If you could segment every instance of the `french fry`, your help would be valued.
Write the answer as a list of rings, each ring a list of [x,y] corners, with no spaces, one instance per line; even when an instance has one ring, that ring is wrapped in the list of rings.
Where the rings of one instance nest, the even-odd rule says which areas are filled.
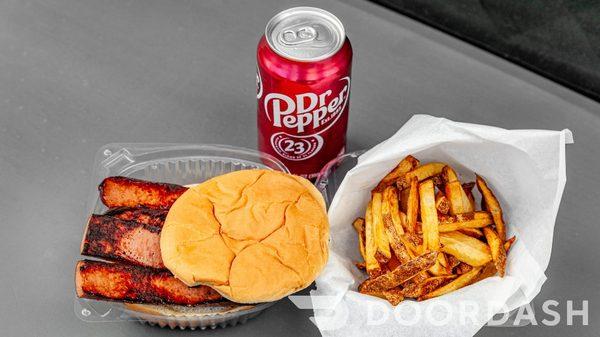
[[[406,235],[398,235],[394,227],[390,224],[386,223],[386,230],[388,231],[388,235],[389,241],[395,256],[401,264],[406,263],[417,256],[420,255],[417,251],[416,247]],[[427,272],[423,271],[416,276],[410,281],[421,282],[428,277]]]
[[[392,306],[396,306],[401,302],[404,300],[404,296],[402,294],[401,289],[392,289],[394,290],[389,290],[384,293],[385,299],[389,301]]]
[[[405,263],[411,259],[411,255],[406,247],[401,240],[397,235],[394,228],[390,227],[386,227],[390,244],[395,256],[399,262],[401,264]]]
[[[422,235],[423,231],[422,230],[422,223],[421,221],[417,221],[416,225],[415,226],[415,233],[421,235]]]
[[[424,246],[425,250],[434,251],[439,251],[440,247],[437,211],[435,204],[434,184],[432,180],[429,179],[419,184],[419,190],[421,213]],[[439,254],[436,263],[429,271],[437,276],[447,274],[447,271],[445,267],[447,265],[444,254]]]
[[[442,171],[442,173],[445,178],[446,183],[445,186],[445,194],[448,199],[450,206],[449,213],[453,215],[457,214],[473,212],[473,208],[469,199],[467,195],[463,189],[462,185],[458,179],[455,171],[449,166],[445,166]]]
[[[449,283],[429,293],[419,297],[419,301],[423,301],[426,300],[443,295],[469,285],[474,281],[481,271],[481,267],[475,267],[468,272],[464,273]]]
[[[375,258],[379,263],[381,265],[386,265],[389,261],[391,258],[391,257],[389,258],[385,256],[378,250],[377,251],[375,254]]]
[[[447,275],[443,276],[436,276],[427,278],[421,282],[417,283],[412,283],[404,287],[402,292],[404,297],[411,298],[418,298],[425,294],[432,292],[435,289],[441,286],[445,283],[457,277],[456,275]]]
[[[423,240],[422,237],[415,233],[406,233],[401,237],[405,238],[412,243],[415,247],[423,244]]]
[[[386,187],[394,183],[398,179],[403,176],[408,172],[415,168],[419,165],[419,161],[415,158],[412,155],[407,156],[391,171],[381,180],[376,189],[378,191],[382,191]]]
[[[398,235],[404,235],[404,228],[406,220],[406,215],[400,211],[399,207],[397,189],[393,186],[389,186],[384,190],[383,197],[382,212],[384,219],[384,223],[387,218],[391,223],[395,229]]]
[[[441,251],[454,256],[459,260],[473,266],[482,266],[492,260],[492,258],[489,247],[481,241],[464,234],[454,231],[456,232],[440,233],[440,240],[442,244]]]
[[[376,277],[365,280],[359,287],[359,292],[364,293],[376,292],[393,288],[411,279],[421,272],[428,269],[433,266],[437,258],[438,252],[429,252],[409,261],[393,270]]]
[[[440,245],[438,227],[437,209],[435,207],[435,198],[433,180],[426,180],[419,184],[419,190],[421,214],[423,237],[423,245],[426,250],[439,251]]]
[[[505,223],[503,219],[503,212],[498,200],[492,191],[488,186],[485,180],[480,176],[476,174],[476,183],[479,190],[482,196],[482,201],[485,206],[486,210],[491,213],[499,236],[503,243],[506,238],[506,228]]]
[[[411,281],[406,282],[402,288],[402,293],[405,298],[416,298],[420,296],[422,294],[421,287],[422,282],[414,282],[413,280],[409,280]]]
[[[408,202],[408,200],[410,189],[406,188],[408,189],[398,190],[399,202],[400,210],[405,213],[407,212]]]
[[[436,162],[421,165],[413,156],[407,156],[381,180],[373,191],[364,219],[358,218],[353,223],[359,238],[359,250],[366,263],[357,263],[356,267],[367,271],[369,278],[358,286],[359,292],[385,299],[395,306],[406,298],[413,298],[420,301],[443,295],[488,277],[505,275],[507,254],[514,242],[515,236],[505,241],[506,229],[499,202],[483,179],[477,175],[476,181],[462,184],[456,172],[447,164]],[[483,211],[476,210],[473,188],[476,184],[481,193]]]
[[[497,274],[497,270],[492,260],[491,262],[490,262],[484,266],[483,267],[481,272],[476,278],[473,282],[478,282],[486,278],[495,276]]]
[[[482,228],[487,226],[493,224],[493,219],[491,214],[487,212],[483,211],[477,211],[475,212],[458,214],[454,215],[439,216],[440,219],[438,228],[439,232],[449,232],[467,228]]]
[[[461,262],[456,268],[456,274],[463,274],[470,271],[473,267],[463,262]]]
[[[409,253],[407,249],[403,243],[401,239],[401,234],[398,233],[398,229],[402,230],[401,224],[395,224],[392,218],[394,217],[389,213],[394,212],[389,209],[394,207],[386,201],[384,196],[383,215],[384,225],[387,235],[389,244],[393,251],[395,256],[401,265],[402,264],[408,262],[411,258]],[[402,221],[400,213],[398,215],[398,221]]]
[[[411,259],[417,257],[415,256],[421,255],[421,252],[418,247],[420,245],[419,240],[421,239],[417,236],[411,233],[405,233],[404,235],[400,236],[400,239],[405,247],[407,248],[407,251]]]
[[[413,278],[407,282],[403,283],[402,286],[404,286],[413,282],[416,283],[421,283],[425,280],[430,277],[430,274],[426,271],[424,270],[419,273]]]
[[[421,288],[422,288],[423,295],[429,293],[438,288],[442,285],[456,278],[458,276],[456,275],[446,275],[444,276],[436,276],[428,278],[423,284]]]
[[[421,255],[428,251],[429,250],[425,249],[424,245],[422,244],[418,246],[417,247],[417,251],[418,255]]]
[[[445,254],[441,252],[440,252],[437,259],[436,263],[428,270],[429,272],[436,276],[442,276],[447,275],[452,273],[448,271],[448,265]]]
[[[358,218],[353,222],[353,226],[358,234],[359,251],[363,259],[363,261],[366,261],[365,240],[365,220],[362,218]]]
[[[472,212],[473,210],[471,203],[463,189],[461,184],[457,181],[453,182],[445,184],[445,193],[450,205],[449,210],[449,214],[458,214]]]
[[[419,211],[419,193],[418,189],[419,187],[417,178],[413,177],[411,180],[408,191],[408,195],[406,198],[407,202],[406,209],[407,220],[406,224],[406,228],[408,232],[416,232],[416,227],[417,219]]]
[[[491,252],[492,259],[494,263],[500,277],[504,277],[505,273],[506,265],[506,250],[501,239],[499,238],[498,234],[495,230],[488,226],[488,227],[483,228],[483,232],[486,238],[489,247]]]
[[[455,257],[451,255],[447,255],[446,257],[447,263],[446,270],[447,268],[447,274],[453,274],[453,270],[459,265],[462,263]]]
[[[393,289],[376,291],[369,292],[365,292],[365,294],[378,297],[387,300],[392,306],[396,306],[405,299],[401,289],[399,288],[391,288]]]
[[[414,259],[416,257],[420,255],[424,252],[422,248],[422,240],[417,234],[413,233],[406,233],[400,237],[400,239],[405,247],[410,259]],[[412,280],[416,282],[421,282],[429,276],[427,272],[423,271]]]
[[[396,256],[397,255],[392,254],[391,258],[386,262],[385,267],[387,268],[386,271],[393,270],[399,266],[401,265],[401,263]]]
[[[450,207],[449,201],[448,200],[442,191],[438,191],[436,194],[435,199],[436,208],[438,212],[445,215],[448,214]]]
[[[458,181],[458,176],[456,173],[450,166],[446,165],[442,170],[442,174],[446,183],[454,182]]]
[[[466,193],[471,205],[471,207],[474,211],[476,208],[475,203],[474,196],[472,192],[473,187],[475,186],[475,182],[471,182],[467,183],[463,183],[462,185],[463,189],[465,192]]]
[[[391,257],[391,252],[387,236],[384,225],[382,212],[383,194],[380,192],[373,192],[372,195],[372,213],[373,225],[375,229],[375,237],[377,248],[376,257],[380,263],[386,263]]]
[[[467,195],[472,195],[472,189],[474,188],[475,184],[475,182],[470,182],[466,183],[463,183],[462,185],[463,189]]]
[[[462,228],[457,231],[467,235],[476,238],[483,238],[483,233],[480,229],[476,228]]]
[[[401,241],[409,260],[413,259],[423,253],[408,237],[407,235],[400,236],[400,241]],[[408,284],[414,282],[419,283],[429,277],[429,275],[425,270],[404,284],[402,285]]]
[[[412,170],[408,172],[397,180],[397,185],[400,190],[404,189],[409,187],[414,176],[418,179],[419,183],[424,180],[438,176],[442,173],[443,167],[447,165],[443,163],[435,163],[430,163],[419,166]],[[438,182],[442,182],[442,179],[438,179]]]
[[[376,229],[373,223],[372,210],[372,202],[369,202],[365,214],[365,260],[367,273],[371,276],[378,275],[381,273],[381,268],[378,261],[376,260],[375,256],[377,252]]]
[[[505,244],[504,242],[504,247],[507,253],[507,255],[510,249],[514,243],[516,239],[515,235],[514,237],[513,235],[510,239],[506,240]]]

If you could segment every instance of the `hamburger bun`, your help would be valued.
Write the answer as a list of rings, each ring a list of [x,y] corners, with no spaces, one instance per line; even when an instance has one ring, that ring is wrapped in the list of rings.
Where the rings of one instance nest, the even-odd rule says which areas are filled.
[[[213,288],[226,298],[236,303],[254,303],[275,301],[310,285],[323,268],[328,257],[329,228],[324,200],[316,188],[304,178],[270,170],[242,170],[219,176],[191,188],[178,198],[170,209],[161,233],[160,244],[163,263],[176,277],[189,286],[207,285]]]

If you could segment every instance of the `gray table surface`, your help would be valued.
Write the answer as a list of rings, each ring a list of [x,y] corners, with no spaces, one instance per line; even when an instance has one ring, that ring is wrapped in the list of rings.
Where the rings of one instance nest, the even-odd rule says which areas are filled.
[[[164,142],[217,143],[255,147],[255,46],[267,20],[276,12],[296,4],[314,4],[336,13],[344,23],[355,50],[349,138],[349,149],[368,148],[394,133],[413,113],[423,113],[510,128],[572,129],[577,144],[567,147],[568,183],[557,220],[553,252],[545,284],[535,303],[551,298],[561,302],[560,311],[564,314],[566,300],[589,301],[589,326],[483,328],[479,336],[529,335],[534,336],[593,336],[598,332],[600,290],[598,202],[599,198],[600,105],[531,73],[427,27],[370,3],[357,0],[339,1],[197,1],[101,0],[0,1],[0,239],[0,336],[166,336],[170,331],[129,322],[111,323],[84,323],[74,315],[73,272],[86,215],[84,206],[94,154],[99,147],[109,142]],[[286,299],[246,325],[203,333],[224,336],[253,336],[318,335],[318,331],[309,321],[310,312],[297,309]],[[188,331],[177,335],[201,334]]]

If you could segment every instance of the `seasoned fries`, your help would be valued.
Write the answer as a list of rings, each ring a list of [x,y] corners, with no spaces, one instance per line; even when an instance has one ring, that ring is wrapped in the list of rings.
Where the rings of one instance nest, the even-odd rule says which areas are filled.
[[[362,218],[358,218],[353,222],[353,226],[357,232],[359,243],[359,251],[364,261],[365,259],[366,261],[365,240],[365,220]]]
[[[466,183],[462,184],[463,189],[467,195],[468,198],[470,202],[471,206],[471,207],[474,211],[476,207],[475,204],[474,196],[473,195],[472,190],[475,185],[475,182],[468,182],[470,183]]]
[[[376,234],[375,228],[373,224],[372,209],[372,202],[369,202],[365,214],[365,265],[367,272],[370,276],[379,275],[381,271],[381,268],[376,258],[377,249]]]
[[[514,242],[516,241],[516,237],[514,236],[511,237],[511,238],[507,240],[504,244],[504,248],[505,248],[507,255]]]
[[[382,215],[383,213],[384,223],[390,222],[395,229],[397,234],[400,235],[404,234],[404,230],[406,219],[406,215],[400,211],[399,207],[398,196],[397,192],[395,187],[390,186],[385,189],[383,196]]]
[[[448,293],[459,289],[472,283],[479,274],[482,268],[480,267],[475,267],[467,272],[459,276],[459,277],[445,285],[433,291],[418,298],[419,301],[425,300],[443,295]]]
[[[406,204],[407,226],[407,232],[416,232],[417,222],[419,210],[419,205],[418,182],[418,178],[414,176],[411,180],[408,191],[408,194],[406,198]]]
[[[468,264],[472,266],[482,266],[492,260],[492,258],[489,247],[484,242],[472,237],[456,231],[457,232],[440,233],[440,240],[443,244],[442,251],[455,257],[460,261]]]
[[[458,175],[448,164],[437,162],[421,164],[415,157],[407,156],[379,182],[371,194],[371,199],[366,208],[365,217],[356,219],[353,224],[358,236],[358,247],[364,262],[356,262],[357,269],[365,270],[369,276],[358,288],[359,292],[381,298],[395,306],[407,298],[425,300],[446,294],[488,277],[496,275],[503,277],[506,272],[507,255],[516,238],[506,239],[506,228],[500,203],[486,182],[477,174],[475,182],[461,183]],[[472,189],[476,185],[481,195],[482,210],[477,209]]]
[[[399,189],[404,189],[409,187],[413,178],[417,178],[419,182],[429,178],[433,178],[439,176],[446,165],[443,163],[430,163],[420,166],[419,166],[408,172],[399,178],[396,183]]]
[[[393,251],[395,256],[400,264],[406,263],[411,259],[411,255],[408,251],[401,238],[404,233],[402,223],[406,221],[404,216],[398,208],[397,195],[393,186],[389,186],[384,193],[384,200],[382,210],[385,229],[388,237],[388,241]]]
[[[503,277],[505,273],[506,261],[506,250],[501,239],[496,231],[490,227],[486,227],[482,229],[486,239],[489,246],[494,264],[500,276]]]
[[[503,218],[503,214],[499,202],[492,191],[487,185],[485,181],[481,176],[477,175],[476,180],[477,186],[482,196],[485,207],[492,215],[496,229],[501,240],[504,241],[506,238],[506,233],[505,224]]]
[[[480,229],[476,228],[462,228],[457,231],[475,238],[481,238],[484,236],[482,231]]]
[[[436,208],[438,212],[445,215],[449,212],[450,208],[450,204],[448,200],[442,191],[438,191],[435,197],[435,202]]]
[[[437,257],[437,252],[430,252],[413,259],[393,270],[374,278],[369,279],[363,282],[359,287],[359,292],[374,292],[391,289],[411,279],[421,272],[428,269],[435,264]]]
[[[383,218],[382,209],[383,197],[381,192],[375,192],[372,196],[372,215],[374,230],[376,235],[375,240],[377,248],[376,257],[379,262],[383,264],[388,262],[391,257],[391,252],[387,236],[384,225]]]
[[[385,299],[389,302],[394,306],[398,305],[398,304],[404,300],[404,296],[402,290],[402,289],[397,288],[393,288],[393,289],[377,291],[367,292],[364,293],[369,295],[374,296]]]
[[[419,283],[412,283],[404,287],[402,294],[406,297],[413,298],[418,298],[426,294],[431,292],[445,283],[457,277],[454,275],[448,275],[446,276],[438,276],[430,277],[426,278],[423,282]]]
[[[450,205],[449,210],[452,215],[472,212],[473,208],[469,199],[462,185],[458,179],[456,172],[449,166],[445,166],[442,171],[442,173],[446,182],[445,187],[445,194],[448,199]]]
[[[460,275],[470,271],[473,267],[465,263],[463,263],[461,262],[456,268],[456,273]]]
[[[480,274],[477,276],[473,283],[477,282],[489,277],[496,276],[497,272],[496,268],[493,262],[490,262],[483,267]]]
[[[451,216],[446,216],[440,217],[440,222],[438,228],[440,232],[449,232],[469,228],[482,228],[492,224],[493,220],[490,213],[481,211],[475,212],[458,214]]]
[[[403,176],[408,172],[412,170],[419,165],[419,161],[415,158],[409,155],[402,160],[397,166],[382,179],[378,185],[377,190],[382,190],[386,187],[394,183],[398,179]]]
[[[427,180],[420,184],[418,189],[420,197],[421,217],[423,236],[423,244],[425,250],[439,251],[439,240],[438,219],[437,210],[435,206],[435,198],[434,185],[432,180]]]

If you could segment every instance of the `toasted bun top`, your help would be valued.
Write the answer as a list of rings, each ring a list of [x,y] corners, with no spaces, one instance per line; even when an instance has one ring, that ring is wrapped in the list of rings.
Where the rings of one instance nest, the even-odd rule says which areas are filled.
[[[310,182],[300,177],[269,170],[242,170],[219,176],[191,188],[177,199],[170,210],[161,233],[160,245],[163,263],[175,276],[190,286],[204,284],[212,287],[229,300],[240,303],[253,303],[275,301],[310,285],[324,266],[328,257],[329,227],[323,198]]]

